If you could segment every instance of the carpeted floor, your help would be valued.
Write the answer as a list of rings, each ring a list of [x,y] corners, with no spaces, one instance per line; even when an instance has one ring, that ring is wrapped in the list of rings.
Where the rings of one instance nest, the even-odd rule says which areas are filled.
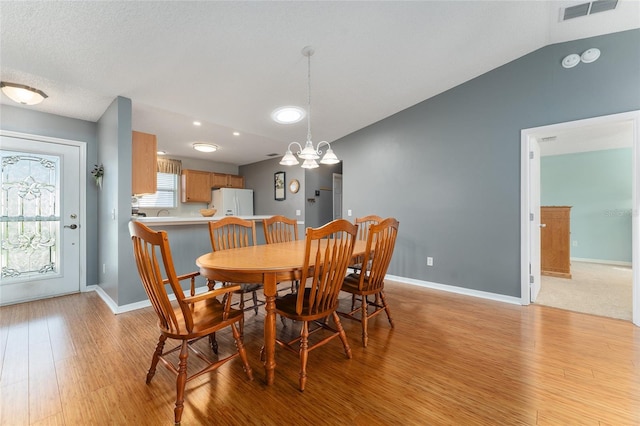
[[[535,303],[574,311],[627,320],[632,320],[632,269],[629,267],[572,261],[571,266],[572,279],[568,279],[542,276],[541,289]]]

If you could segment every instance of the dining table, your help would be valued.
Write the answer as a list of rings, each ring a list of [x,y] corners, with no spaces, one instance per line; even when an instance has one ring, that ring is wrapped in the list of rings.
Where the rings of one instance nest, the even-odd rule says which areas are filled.
[[[265,300],[264,337],[264,362],[266,381],[269,386],[274,382],[276,363],[275,359],[276,319],[275,302],[277,294],[277,283],[296,280],[303,282],[302,271],[305,259],[306,241],[302,239],[288,242],[265,244],[224,250],[207,253],[197,258],[196,264],[200,269],[200,273],[208,279],[220,282],[241,283],[263,283],[263,289]],[[354,245],[353,256],[356,257],[364,254],[366,247],[366,241],[356,240]]]

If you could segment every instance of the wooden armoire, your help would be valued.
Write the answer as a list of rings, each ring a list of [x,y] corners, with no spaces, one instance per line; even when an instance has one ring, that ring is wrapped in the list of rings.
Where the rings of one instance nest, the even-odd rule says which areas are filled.
[[[541,241],[541,274],[543,275],[567,278],[571,278],[570,259],[570,206],[542,206],[540,220],[541,227],[540,231]]]

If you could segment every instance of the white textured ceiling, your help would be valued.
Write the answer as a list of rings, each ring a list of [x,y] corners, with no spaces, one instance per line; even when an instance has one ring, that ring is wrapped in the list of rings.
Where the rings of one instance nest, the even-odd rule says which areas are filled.
[[[313,141],[335,140],[528,53],[549,44],[640,27],[640,1],[620,0],[616,10],[559,23],[560,8],[581,1],[434,1],[318,2],[310,1],[158,2],[154,1],[94,2],[42,2],[0,1],[0,79],[33,86],[45,91],[50,97],[32,109],[96,122],[117,95],[133,100],[133,129],[158,135],[159,148],[172,155],[207,159],[241,165],[266,159],[269,153],[282,154],[290,141],[305,142],[306,122],[286,126],[273,123],[269,113],[280,105],[307,105],[307,63],[300,50],[308,44],[316,48],[312,61],[312,119]],[[222,148],[213,154],[198,153],[190,147],[195,141],[213,142]],[[17,106],[3,94],[0,102]],[[203,122],[199,128],[192,125],[194,119]]]

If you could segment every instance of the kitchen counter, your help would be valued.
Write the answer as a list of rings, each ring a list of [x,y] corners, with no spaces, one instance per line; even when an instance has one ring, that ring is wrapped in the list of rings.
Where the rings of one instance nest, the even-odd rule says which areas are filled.
[[[209,217],[195,216],[191,217],[187,216],[183,217],[175,216],[161,216],[159,217],[132,217],[131,221],[138,221],[149,226],[161,225],[165,226],[170,225],[189,225],[206,224],[211,221],[218,221],[226,216],[217,216]],[[238,216],[241,218],[247,220],[252,220],[260,222],[264,219],[271,217],[270,215],[254,215],[252,216]],[[303,224],[303,222],[299,220],[298,224]]]
[[[163,230],[167,232],[172,251],[174,266],[179,275],[196,270],[195,259],[202,255],[211,251],[211,243],[207,223],[219,220],[226,216],[203,217],[199,216],[162,216],[160,217],[132,217],[131,220],[140,222],[156,230]],[[263,228],[263,219],[271,217],[270,215],[254,215],[250,216],[238,216],[246,220],[254,220],[256,225],[256,244],[266,244]],[[298,221],[299,236],[305,237],[304,221]]]

